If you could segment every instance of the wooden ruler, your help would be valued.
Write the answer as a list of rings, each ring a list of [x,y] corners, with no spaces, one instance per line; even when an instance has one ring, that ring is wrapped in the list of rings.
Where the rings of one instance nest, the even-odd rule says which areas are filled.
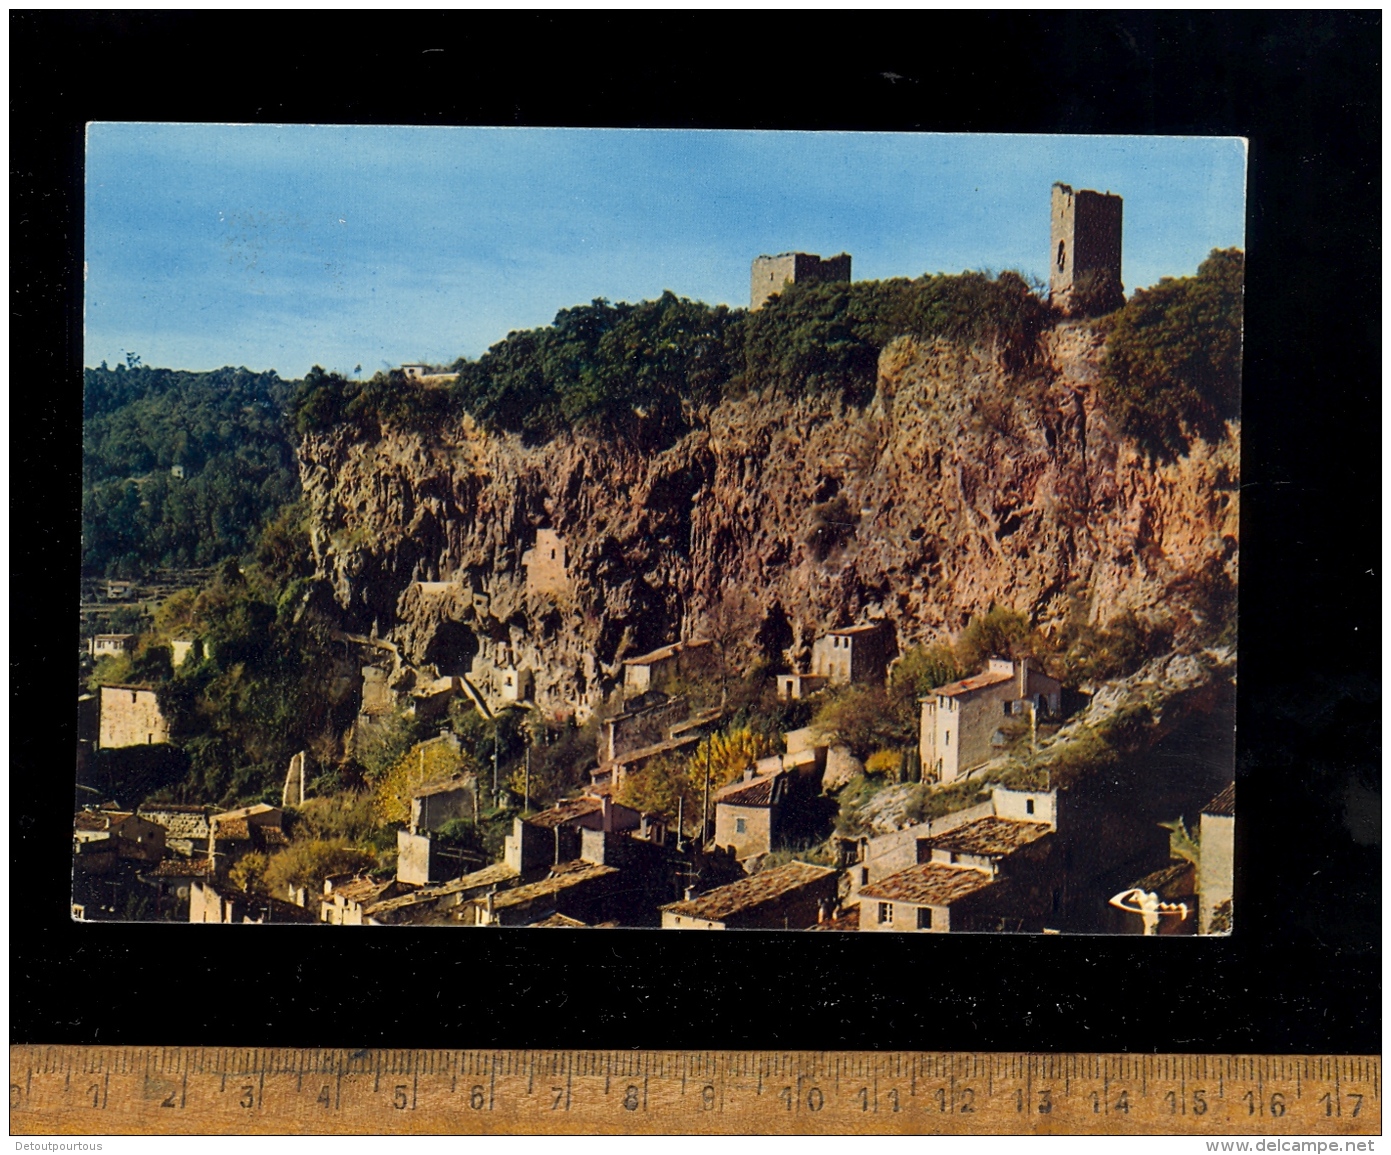
[[[1377,1135],[1381,1126],[1380,1057],[874,1052],[507,1050],[373,1050],[16,1046],[10,1050],[10,1127],[14,1135],[265,1134],[1006,1134]]]

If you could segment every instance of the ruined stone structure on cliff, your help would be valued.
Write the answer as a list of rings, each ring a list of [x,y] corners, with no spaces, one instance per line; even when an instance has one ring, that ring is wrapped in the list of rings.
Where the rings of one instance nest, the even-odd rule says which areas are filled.
[[[772,296],[781,292],[789,284],[851,282],[851,256],[847,252],[824,260],[816,254],[790,252],[771,256],[761,255],[753,260],[751,274],[751,309],[759,309]]]
[[[1083,293],[1093,294],[1112,283],[1116,292],[1121,292],[1123,200],[1120,196],[1088,190],[1075,191],[1066,184],[1056,183],[1052,186],[1051,222],[1050,301],[1065,313],[1073,312]]]

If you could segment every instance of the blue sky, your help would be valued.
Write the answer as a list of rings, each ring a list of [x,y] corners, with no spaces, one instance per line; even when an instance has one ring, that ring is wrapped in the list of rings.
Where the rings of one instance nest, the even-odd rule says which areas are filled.
[[[1008,267],[1042,278],[1048,269],[1049,189],[1054,180],[1124,196],[1124,280],[1127,291],[1191,272],[1213,247],[1244,246],[1245,146],[1232,138],[1011,136],[228,125],[92,124],[87,148],[85,360],[90,366],[134,350],[146,364],[199,370],[236,364],[298,378],[313,364],[346,371],[477,356],[512,330],[547,324],[561,308],[600,298],[633,301],[666,291],[712,303],[747,306],[752,257],[791,250],[852,254],[855,280]]]

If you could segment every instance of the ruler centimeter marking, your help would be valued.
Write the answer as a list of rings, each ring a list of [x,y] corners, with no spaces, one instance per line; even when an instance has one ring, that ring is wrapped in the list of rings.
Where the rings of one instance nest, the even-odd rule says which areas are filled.
[[[1379,1135],[1381,1131],[1380,1056],[1141,1055],[978,1052],[491,1050],[337,1050],[274,1048],[46,1046],[10,1047],[10,1129],[14,1135],[227,1134],[1237,1134]]]

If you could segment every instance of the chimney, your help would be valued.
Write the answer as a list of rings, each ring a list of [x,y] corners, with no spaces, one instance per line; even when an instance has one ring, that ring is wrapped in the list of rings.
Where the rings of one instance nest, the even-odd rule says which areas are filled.
[[[743,781],[747,782],[752,780],[755,775],[755,766],[747,766],[743,773]]]
[[[1021,699],[1027,697],[1028,689],[1028,679],[1029,659],[1025,657],[1016,661],[1016,669],[1018,682],[1016,697]]]
[[[612,798],[610,793],[605,793],[601,795],[602,815],[602,830],[606,833],[612,832],[613,825],[612,808]]]
[[[485,915],[485,925],[492,925],[495,911],[494,904],[494,892],[491,888],[486,894]]]
[[[824,899],[818,902],[817,920],[818,924],[824,924],[827,919],[827,903]]]
[[[684,901],[692,901],[695,897],[695,888],[692,886],[687,886],[684,891]]]

